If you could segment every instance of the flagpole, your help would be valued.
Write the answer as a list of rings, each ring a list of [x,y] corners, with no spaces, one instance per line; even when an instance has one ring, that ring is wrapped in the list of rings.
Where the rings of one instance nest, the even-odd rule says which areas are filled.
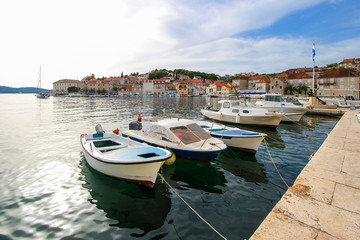
[[[315,83],[315,40],[313,40],[313,47],[312,49],[313,55],[312,59],[313,57],[313,85],[312,83],[313,87],[313,94],[316,98],[317,93],[316,88],[317,87]]]

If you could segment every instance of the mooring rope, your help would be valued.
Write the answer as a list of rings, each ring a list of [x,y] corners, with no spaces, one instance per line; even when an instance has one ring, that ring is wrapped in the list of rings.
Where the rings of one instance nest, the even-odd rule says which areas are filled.
[[[264,139],[265,146],[267,150],[271,160],[275,168],[278,173],[278,174],[284,183],[287,187],[288,189],[289,187],[289,186],[286,182],[284,178],[282,176],[275,163],[273,160],[272,156],[271,155],[270,150],[269,150],[267,141]]]
[[[163,181],[167,184],[172,191],[185,203],[197,216],[204,222],[214,231],[223,239],[227,239],[222,235],[211,225],[193,208],[183,199],[180,195],[165,179],[162,175],[161,173],[158,173],[162,180]]]

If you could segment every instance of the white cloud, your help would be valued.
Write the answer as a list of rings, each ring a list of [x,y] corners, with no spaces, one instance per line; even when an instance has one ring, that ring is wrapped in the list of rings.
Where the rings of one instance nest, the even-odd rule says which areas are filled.
[[[17,86],[36,86],[39,64],[43,66],[43,85],[48,88],[52,88],[52,82],[64,78],[79,79],[93,72],[97,76],[113,76],[137,71],[141,73],[157,68],[182,68],[223,74],[228,73],[232,74],[245,71],[266,72],[277,72],[292,67],[311,65],[311,48],[312,40],[290,38],[286,39],[274,38],[255,39],[240,37],[242,32],[249,30],[260,29],[271,25],[281,18],[298,10],[313,6],[325,0],[284,1],[270,0],[245,0],[241,1],[229,0],[188,0],[184,1],[170,0],[124,0],[120,1],[112,0],[99,1],[83,0],[72,1],[68,0],[56,1],[36,0],[30,1],[19,0],[0,2],[0,17],[2,36],[0,43],[0,66],[0,85]],[[329,63],[328,58],[338,61],[334,55],[345,56],[337,44],[327,46],[319,44],[318,56],[319,65]],[[347,52],[360,55],[355,39],[345,43],[348,48]],[[321,56],[321,52],[328,48],[329,53]]]

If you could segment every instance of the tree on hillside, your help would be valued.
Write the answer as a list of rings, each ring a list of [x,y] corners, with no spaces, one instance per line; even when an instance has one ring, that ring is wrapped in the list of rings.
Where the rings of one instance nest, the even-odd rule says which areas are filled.
[[[156,70],[150,73],[149,74],[149,79],[160,79],[160,78],[168,76],[168,71],[165,69],[161,69],[163,70]]]
[[[74,86],[73,86],[71,87],[70,87],[67,89],[68,93],[74,93],[79,91],[81,89]]]

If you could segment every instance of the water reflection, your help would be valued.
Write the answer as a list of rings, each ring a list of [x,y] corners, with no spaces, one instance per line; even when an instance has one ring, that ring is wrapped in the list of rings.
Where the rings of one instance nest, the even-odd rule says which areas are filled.
[[[85,177],[86,184],[81,185],[88,189],[92,199],[89,199],[90,203],[95,204],[100,209],[105,211],[107,217],[118,222],[110,225],[112,226],[116,226],[120,228],[135,229],[140,229],[144,232],[142,234],[136,233],[130,234],[134,237],[143,237],[149,232],[162,226],[171,207],[171,201],[170,196],[165,184],[157,183],[152,191],[146,191],[141,189],[138,185],[106,176],[92,169],[88,164],[83,156],[80,162],[81,172]]]
[[[234,175],[243,178],[246,182],[261,183],[268,183],[268,179],[265,172],[265,168],[263,164],[258,163],[258,162],[254,155],[250,155],[245,153],[229,150],[223,152],[215,159],[215,163],[227,171],[232,173]]]
[[[227,182],[223,172],[216,165],[209,162],[202,162],[183,159],[178,158],[174,164],[169,166],[165,165],[163,167],[166,178],[170,185],[177,188],[184,189],[189,189],[189,188],[202,190],[206,192],[213,193],[222,194],[223,192],[220,186],[225,187]]]

